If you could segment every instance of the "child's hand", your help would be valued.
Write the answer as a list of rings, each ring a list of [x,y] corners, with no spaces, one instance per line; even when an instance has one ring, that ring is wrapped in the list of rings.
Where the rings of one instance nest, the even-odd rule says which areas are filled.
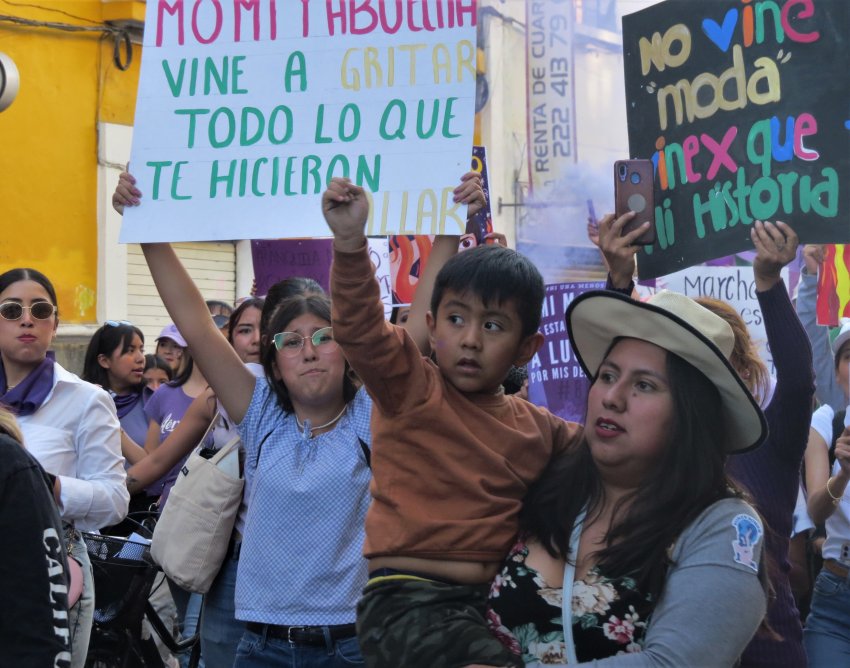
[[[326,221],[334,235],[334,247],[340,250],[357,250],[365,244],[364,228],[367,220],[369,209],[368,201],[362,188],[353,184],[349,179],[334,177],[322,197],[322,210]]]
[[[125,206],[135,206],[139,204],[142,193],[135,186],[136,180],[129,172],[125,171],[120,174],[118,184],[112,198],[113,207],[119,214],[123,215]]]

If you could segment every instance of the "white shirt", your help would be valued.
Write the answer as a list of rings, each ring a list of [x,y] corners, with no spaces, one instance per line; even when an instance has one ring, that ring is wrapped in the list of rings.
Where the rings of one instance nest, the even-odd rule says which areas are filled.
[[[824,559],[834,559],[850,565],[850,489],[847,489],[837,508],[825,522],[827,537],[822,549],[822,555]],[[823,439],[828,449],[833,439],[832,423],[835,413],[831,407],[825,404],[818,408],[813,414],[811,426]],[[833,464],[830,475],[836,475],[840,469],[840,464],[837,459]]]
[[[22,429],[26,448],[41,464],[48,473],[58,476],[61,482],[60,513],[63,520],[73,521],[79,530],[95,531],[105,526],[115,524],[126,516],[129,501],[123,457],[121,453],[120,428],[114,403],[106,391],[83,380],[54,363],[54,380],[52,389],[39,409],[33,414],[17,418]]]

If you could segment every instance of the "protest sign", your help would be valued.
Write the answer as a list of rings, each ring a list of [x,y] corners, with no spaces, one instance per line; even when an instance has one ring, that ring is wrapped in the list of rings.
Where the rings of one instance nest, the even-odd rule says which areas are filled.
[[[433,237],[426,236],[395,235],[388,238],[390,259],[391,294],[393,306],[408,305],[412,303],[418,283],[428,259],[433,245]]]
[[[492,214],[490,200],[489,180],[486,156],[486,150],[484,146],[473,146],[472,170],[480,174],[485,201],[484,207],[468,218],[466,226],[466,234],[472,234],[477,245],[483,243],[486,235],[493,232]]]
[[[850,179],[850,90],[846,74],[850,62],[850,50],[846,49],[850,3],[840,0],[669,0],[622,18],[630,156],[653,159],[655,167],[657,243],[640,251],[638,262],[640,278],[650,278],[752,247],[750,230],[754,220],[783,220],[791,224],[803,242],[850,242],[848,186]]]
[[[540,331],[544,336],[544,344],[528,364],[529,400],[534,404],[546,407],[552,413],[570,421],[584,422],[587,394],[589,383],[571,349],[564,319],[566,308],[575,297],[589,290],[604,289],[605,282],[547,284],[541,322]]]
[[[330,270],[333,256],[332,239],[299,239],[283,240],[260,240],[252,241],[251,245],[254,274],[255,293],[260,296],[265,296],[272,285],[287,278],[296,277],[312,278],[318,282],[325,291],[329,291]],[[381,296],[387,315],[391,308],[389,253],[386,238],[368,238],[370,255],[381,290]]]
[[[132,170],[144,195],[141,205],[125,212],[121,242],[220,240],[226,239],[329,236],[318,205],[322,193],[332,176],[344,176],[365,187],[373,202],[367,233],[371,235],[464,233],[466,207],[452,203],[452,191],[469,162],[474,119],[476,0],[422,0],[418,2],[273,1],[149,0],[131,160]]]
[[[753,341],[757,346],[760,356],[767,366],[771,373],[775,373],[773,358],[768,346],[763,314],[756,293],[755,281],[752,267],[744,266],[696,266],[658,278],[654,289],[638,286],[638,292],[644,297],[659,290],[668,289],[695,298],[703,296],[710,297],[726,302],[737,311],[746,325]],[[787,288],[789,282],[789,270],[786,266],[780,274]]]

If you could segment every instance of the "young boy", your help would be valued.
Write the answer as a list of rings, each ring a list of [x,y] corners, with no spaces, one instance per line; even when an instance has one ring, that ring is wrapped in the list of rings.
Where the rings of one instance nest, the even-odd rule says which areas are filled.
[[[372,502],[366,518],[365,555],[369,561],[370,578],[357,610],[358,638],[368,667],[522,666],[520,659],[506,650],[487,630],[485,603],[489,585],[514,538],[522,499],[552,457],[578,441],[581,429],[525,401],[502,393],[501,384],[512,365],[526,365],[543,342],[538,330],[544,293],[542,276],[524,256],[500,246],[484,246],[458,254],[443,267],[436,280],[427,321],[436,364],[424,356],[404,330],[386,322],[364,235],[369,206],[362,189],[343,179],[334,179],[322,198],[323,213],[334,235],[334,262],[331,275],[334,337],[373,399]]]

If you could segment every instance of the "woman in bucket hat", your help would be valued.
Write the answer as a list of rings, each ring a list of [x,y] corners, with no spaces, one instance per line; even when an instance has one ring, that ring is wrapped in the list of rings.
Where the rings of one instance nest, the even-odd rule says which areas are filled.
[[[763,551],[764,528],[760,518],[725,474],[726,456],[756,448],[768,435],[764,415],[728,359],[735,339],[730,326],[721,318],[683,295],[662,291],[643,304],[615,291],[597,291],[578,296],[567,310],[566,321],[573,353],[592,383],[588,396],[585,438],[576,449],[555,460],[526,499],[521,518],[522,534],[491,589],[492,629],[531,666],[569,664],[605,659],[599,665],[733,665],[764,619],[766,603]]]

